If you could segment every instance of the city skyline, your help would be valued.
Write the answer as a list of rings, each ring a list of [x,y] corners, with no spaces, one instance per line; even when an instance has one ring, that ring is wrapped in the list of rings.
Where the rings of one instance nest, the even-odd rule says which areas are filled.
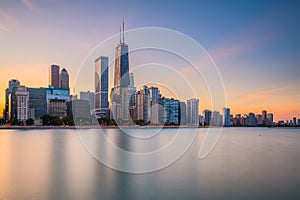
[[[87,13],[94,9],[104,7],[93,3],[75,3],[71,5],[62,3],[57,16],[53,16],[47,9],[49,2],[25,1],[0,2],[2,9],[0,15],[4,16],[0,21],[0,37],[3,45],[0,49],[3,57],[0,61],[1,69],[0,86],[0,109],[4,108],[4,94],[7,83],[10,79],[16,79],[28,87],[47,87],[47,66],[57,63],[58,65],[67,67],[70,74],[70,87],[72,92],[74,78],[83,59],[93,47],[111,35],[118,32],[118,25],[123,16],[127,19],[128,29],[147,26],[156,26],[170,28],[181,32],[193,38],[207,49],[218,66],[224,81],[227,97],[227,105],[233,112],[242,114],[251,112],[259,113],[264,109],[274,112],[275,120],[288,120],[295,116],[298,117],[300,112],[299,97],[300,84],[298,78],[299,72],[297,55],[299,51],[298,41],[299,30],[295,24],[299,18],[296,11],[298,3],[293,2],[289,4],[282,1],[247,3],[233,2],[232,8],[213,5],[204,1],[199,3],[195,2],[192,7],[190,4],[178,3],[168,11],[164,11],[168,3],[159,3],[161,8],[156,9],[157,14],[152,21],[146,17],[154,12],[149,9],[142,15],[137,6],[144,8],[151,5],[147,3],[128,3],[128,10],[118,8],[123,12],[117,13],[111,20],[100,15],[93,16]],[[60,15],[66,11],[71,12],[72,8],[74,12],[83,8],[83,20],[79,20],[75,23],[70,23],[81,17],[79,14],[63,20],[57,24]],[[181,13],[180,10],[186,11],[190,9],[191,13],[180,14],[179,21],[171,19],[167,13],[172,12]],[[215,16],[207,12],[200,12],[209,7],[214,7],[216,11]],[[90,27],[81,31],[77,31],[86,19]],[[210,107],[203,102],[200,95],[200,110]],[[113,8],[116,3],[104,3]],[[222,16],[223,24],[218,21]],[[193,98],[188,96],[181,100]],[[45,76],[37,76],[37,74],[45,74]],[[234,11],[229,16],[228,11]],[[200,19],[192,21],[193,17]],[[78,47],[72,51],[74,45]],[[71,10],[66,10],[69,5]],[[240,19],[235,19],[238,14]],[[69,32],[72,28],[76,31]],[[138,86],[140,81],[136,79]],[[70,52],[67,56],[65,52]]]

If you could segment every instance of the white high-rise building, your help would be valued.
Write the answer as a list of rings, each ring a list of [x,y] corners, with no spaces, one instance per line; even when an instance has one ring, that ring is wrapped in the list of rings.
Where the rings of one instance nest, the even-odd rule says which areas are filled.
[[[194,99],[187,100],[187,125],[196,126],[200,125],[199,124],[199,99],[198,99],[192,98]]]
[[[17,105],[16,103],[17,109],[17,119],[20,120],[26,120],[28,119],[28,115],[29,99],[29,93],[26,88],[25,86],[20,86],[16,88],[15,97],[16,95],[16,99]]]

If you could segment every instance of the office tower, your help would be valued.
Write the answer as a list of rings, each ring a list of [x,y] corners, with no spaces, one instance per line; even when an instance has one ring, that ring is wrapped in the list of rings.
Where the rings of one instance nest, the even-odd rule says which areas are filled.
[[[121,105],[120,111],[121,113],[121,118],[124,122],[130,119],[130,108],[132,108],[130,105],[130,100],[134,92],[133,93],[130,86],[129,71],[129,63],[128,46],[125,42],[124,31],[124,19],[123,21],[123,29],[122,34],[120,31],[120,43],[117,45],[115,55],[115,67],[114,84],[114,88],[112,88],[111,99],[112,104],[113,102]]]
[[[265,125],[269,126],[273,126],[274,122],[273,121],[273,114],[272,113],[268,113],[267,116],[267,124]]]
[[[151,123],[153,124],[157,124],[161,123],[159,121],[159,109],[160,105],[159,104],[160,91],[157,87],[153,87],[153,86],[149,88],[150,95],[151,109]]]
[[[180,125],[186,125],[186,103],[184,102],[180,102]]]
[[[59,83],[59,77],[60,67],[57,65],[51,65],[49,68],[49,85],[54,87],[55,88],[59,88],[60,84]]]
[[[198,127],[199,123],[199,100],[197,99],[189,99],[191,100],[187,100],[187,125],[191,125],[195,126],[197,125]]]
[[[297,120],[297,125],[300,126],[300,119]]]
[[[217,111],[213,111],[212,116],[212,122],[213,126],[221,126],[223,123],[223,116]]]
[[[212,115],[212,111],[207,109],[206,108],[203,112],[204,118],[204,125],[208,125],[208,127],[211,123]]]
[[[151,114],[150,99],[150,92],[147,86],[144,86],[143,88],[136,92],[136,114],[137,120],[143,120],[145,124],[148,124],[150,122],[151,118]]]
[[[12,106],[15,106],[15,112],[13,116],[13,118],[15,118],[23,121],[28,119],[29,98],[29,93],[27,90],[25,86],[21,85],[14,89],[15,100],[15,104]]]
[[[30,114],[29,118],[31,118],[35,120],[39,120],[43,115],[47,114],[47,110],[46,93],[46,88],[27,88],[27,90],[29,93],[29,106]]]
[[[116,48],[115,61],[115,71],[114,84],[114,88],[119,87],[124,88],[122,87],[127,87],[130,85],[129,74],[129,63],[128,50],[128,46],[125,42],[124,31],[124,21],[123,19],[123,23],[122,40],[121,37],[121,32],[120,35],[120,42],[117,46]]]
[[[296,117],[293,117],[293,125],[296,126],[297,125],[297,121]]]
[[[108,95],[108,57],[104,56],[101,56],[95,60],[95,113],[97,118],[100,118],[105,116],[108,117],[109,115]]]
[[[46,94],[47,110],[47,114],[54,116],[65,117],[66,115],[66,102],[69,101],[70,101],[69,90],[70,89],[60,88],[54,88],[53,86],[51,87],[46,88]]]
[[[254,113],[249,113],[248,118],[247,116],[247,121],[246,125],[249,126],[256,126],[256,122],[255,115]]]
[[[134,87],[134,75],[135,74],[131,73],[129,75],[129,83],[130,81],[129,87]]]
[[[59,78],[60,80],[60,88],[64,88],[69,89],[69,75],[66,69],[64,67],[61,71]]]
[[[158,115],[160,116],[160,120],[159,120],[161,124],[179,125],[180,123],[180,101],[176,99],[172,98],[167,98],[163,97],[159,99],[159,104],[161,107],[161,109],[159,109],[159,112],[162,112]]]
[[[95,108],[94,104],[95,98],[95,94],[93,92],[87,91],[88,92],[81,91],[80,94],[80,99],[83,100],[87,100],[89,103],[91,111],[92,110],[96,109]]]
[[[8,87],[5,91],[5,106],[3,114],[4,119],[6,120],[10,120],[11,118],[11,113],[12,107],[11,109],[12,101],[12,97],[13,89],[19,86],[20,84],[19,80],[13,79],[8,82]]]
[[[262,112],[262,120],[264,125],[268,124],[267,123],[267,112],[268,111],[264,110]]]
[[[75,100],[69,101],[66,103],[67,111],[67,116],[74,120],[75,124],[80,124],[80,125],[84,124],[85,125],[90,124],[91,115],[90,114],[90,105],[88,100],[85,100],[77,99]]]
[[[228,126],[226,127],[230,126],[230,117],[231,119],[230,114],[230,109],[228,108],[223,108],[223,114],[224,118],[223,123],[224,121],[224,126]]]
[[[256,123],[258,126],[262,126],[263,124],[262,115],[258,114],[256,116]]]

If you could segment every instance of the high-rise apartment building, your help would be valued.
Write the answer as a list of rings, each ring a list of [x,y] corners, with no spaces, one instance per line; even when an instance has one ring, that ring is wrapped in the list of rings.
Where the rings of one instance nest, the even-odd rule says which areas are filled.
[[[192,98],[194,99],[187,100],[187,125],[192,125],[194,126],[199,125],[199,101],[200,100]]]
[[[230,109],[228,108],[223,108],[223,114],[224,120],[223,118],[224,126],[228,126],[226,127],[230,126]]]

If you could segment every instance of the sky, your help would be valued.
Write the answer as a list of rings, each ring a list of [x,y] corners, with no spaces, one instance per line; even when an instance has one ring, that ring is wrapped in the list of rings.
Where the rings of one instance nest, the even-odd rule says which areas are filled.
[[[294,117],[300,118],[300,12],[300,1],[278,0],[236,1],[230,0],[226,1],[202,0],[192,1],[163,1],[159,0],[147,1],[132,0],[128,1],[54,0],[12,0],[0,2],[0,110],[4,107],[4,92],[10,79],[18,79],[22,85],[30,87],[48,87],[48,67],[52,64],[57,64],[67,69],[70,75],[70,84],[73,89],[77,74],[89,53],[100,43],[113,35],[118,34],[124,16],[126,30],[145,27],[159,27],[174,30],[184,34],[200,44],[208,53],[218,68],[224,84],[226,96],[226,106],[230,107],[232,114],[259,113],[263,110],[274,113],[275,120],[287,120]],[[209,103],[199,93],[196,97],[200,99],[200,111],[209,108]],[[142,84],[138,82],[144,78],[139,76],[136,80],[137,86]],[[131,67],[135,66],[135,59],[132,55]],[[183,95],[179,97],[184,100],[192,97]]]

